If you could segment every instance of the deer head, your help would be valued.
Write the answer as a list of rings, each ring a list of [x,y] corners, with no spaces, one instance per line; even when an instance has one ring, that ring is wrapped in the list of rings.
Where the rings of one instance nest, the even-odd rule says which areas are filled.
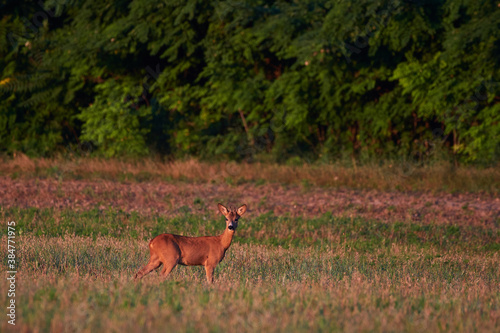
[[[226,229],[227,229],[234,232],[236,229],[238,225],[238,219],[246,212],[247,208],[245,204],[241,206],[237,209],[231,208],[229,209],[219,203],[218,206],[220,212],[225,216],[226,220]]]

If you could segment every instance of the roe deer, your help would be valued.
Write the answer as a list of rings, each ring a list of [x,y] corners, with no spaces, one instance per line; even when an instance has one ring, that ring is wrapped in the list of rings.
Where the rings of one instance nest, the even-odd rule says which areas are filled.
[[[221,236],[189,237],[171,234],[162,234],[152,239],[149,244],[150,254],[150,258],[148,264],[139,270],[134,279],[140,279],[145,275],[156,269],[163,264],[163,268],[161,273],[163,277],[167,277],[168,275],[177,264],[189,266],[200,265],[205,266],[207,282],[213,283],[213,273],[216,265],[223,260],[226,252],[230,245],[238,224],[238,219],[247,211],[247,206],[243,205],[237,209],[228,209],[219,203],[217,208],[226,217],[226,228]]]

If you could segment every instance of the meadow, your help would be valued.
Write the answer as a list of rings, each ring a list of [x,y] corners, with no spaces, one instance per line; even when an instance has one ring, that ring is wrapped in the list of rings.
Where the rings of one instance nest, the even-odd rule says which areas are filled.
[[[88,179],[69,180],[47,174],[44,178],[56,177],[46,188],[34,187],[28,182],[39,176],[21,170],[19,176],[9,173],[1,176],[20,200],[8,201],[5,196],[0,203],[1,221],[16,221],[18,271],[16,285],[17,320],[15,329],[4,318],[0,325],[0,331],[35,332],[85,332],[108,331],[112,332],[167,331],[210,332],[234,330],[248,332],[260,331],[283,332],[293,331],[348,332],[490,332],[500,331],[500,229],[498,217],[485,219],[475,210],[461,205],[454,212],[453,221],[446,221],[436,212],[428,218],[411,218],[396,214],[397,208],[388,207],[378,215],[365,214],[361,210],[342,215],[332,211],[316,212],[306,206],[297,214],[270,209],[264,202],[274,206],[272,194],[251,198],[250,192],[267,191],[266,185],[214,184],[220,190],[208,200],[188,192],[191,185],[187,180],[106,179],[86,187]],[[177,267],[165,281],[154,271],[139,282],[133,282],[133,275],[148,259],[148,241],[155,235],[165,232],[187,235],[210,235],[222,233],[225,221],[216,212],[215,198],[228,200],[232,196],[228,189],[244,186],[249,192],[236,199],[242,201],[247,197],[254,200],[249,211],[241,220],[232,245],[221,264],[216,267],[214,285],[207,285],[203,267]],[[184,196],[185,205],[169,210],[169,205],[147,210],[130,209],[132,204],[112,196],[109,192],[138,191],[132,201],[142,193],[133,186],[158,186],[174,182]],[[312,195],[315,185],[301,184],[297,190],[284,183],[278,188],[291,196]],[[71,192],[73,182],[86,182],[77,188],[87,190],[83,199]],[[7,229],[5,225],[0,231],[1,253],[6,253]],[[41,202],[35,194],[41,190],[54,206]],[[5,295],[9,281],[0,279],[0,288]],[[452,204],[455,197],[439,192],[436,197],[447,197]],[[116,183],[122,186],[102,191],[98,189]],[[58,206],[58,200],[74,200],[66,206]],[[489,194],[491,206],[496,204],[495,194]],[[200,186],[207,187],[212,183],[206,179]],[[85,197],[96,204],[88,206],[84,201]],[[399,192],[401,198],[409,193]]]

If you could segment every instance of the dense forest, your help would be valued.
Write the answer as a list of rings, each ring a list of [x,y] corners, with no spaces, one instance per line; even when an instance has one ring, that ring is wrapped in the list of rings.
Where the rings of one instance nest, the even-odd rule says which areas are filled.
[[[484,0],[328,1],[315,0],[288,1],[122,0],[50,0],[44,1],[0,0],[0,152],[7,156],[20,152],[33,156],[50,156],[70,152],[110,157],[161,156],[168,158],[197,157],[203,159],[263,160],[276,162],[299,161],[330,161],[346,157],[360,159],[401,158],[422,161],[440,155],[465,163],[494,164],[500,160],[500,2]]]

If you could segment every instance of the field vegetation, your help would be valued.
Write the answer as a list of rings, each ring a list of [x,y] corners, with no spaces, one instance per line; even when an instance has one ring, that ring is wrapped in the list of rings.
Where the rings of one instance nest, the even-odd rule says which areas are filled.
[[[160,180],[171,182],[176,181],[196,183],[226,183],[230,185],[248,183],[260,185],[267,183],[284,184],[297,184],[305,187],[314,186],[333,188],[348,188],[386,190],[414,190],[438,192],[471,192],[495,194],[500,193],[500,169],[496,166],[480,168],[463,165],[456,165],[445,160],[437,160],[432,163],[419,163],[414,161],[394,160],[373,161],[360,164],[353,160],[345,160],[332,163],[321,163],[309,164],[301,162],[294,164],[217,162],[206,162],[194,159],[167,161],[153,158],[135,159],[121,159],[79,158],[74,156],[53,158],[30,158],[19,152],[14,158],[5,158],[0,165],[0,175],[7,175],[12,178],[88,179],[142,182]]]
[[[500,230],[495,192],[452,194],[440,189],[435,196],[424,192],[396,192],[402,202],[414,194],[424,199],[440,198],[448,203],[437,210],[448,210],[448,215],[428,214],[423,219],[397,213],[399,207],[387,207],[377,215],[363,210],[342,214],[328,206],[325,213],[306,205],[299,207],[300,213],[271,209],[283,194],[298,201],[303,197],[317,195],[317,184],[310,179],[310,185],[282,182],[272,186],[256,183],[260,178],[246,180],[244,184],[213,184],[210,178],[195,178],[205,165],[189,161],[170,165],[147,161],[142,164],[114,161],[106,164],[97,160],[67,162],[62,164],[49,160],[28,160],[14,167],[15,160],[2,165],[2,182],[12,188],[17,201],[0,200],[1,221],[16,220],[18,266],[16,298],[18,315],[15,330],[28,332],[105,331],[136,332],[148,329],[152,331],[322,331],[326,332],[393,331],[403,332],[496,331],[500,330]],[[224,260],[216,269],[214,285],[207,285],[203,268],[178,266],[165,281],[155,271],[139,282],[133,282],[133,275],[148,259],[148,241],[155,235],[165,232],[194,236],[220,234],[224,227],[223,217],[216,214],[215,200],[252,201],[249,212],[242,218],[233,243]],[[139,204],[151,209],[135,209],[133,203],[144,191],[163,187],[175,188],[173,206],[153,205],[160,200],[158,192]],[[59,206],[58,202],[72,197],[71,186],[87,190],[83,197],[94,205],[83,205],[76,196],[68,206]],[[153,178],[120,180],[122,172],[138,175],[142,172],[151,172]],[[192,190],[193,182],[216,192],[200,198]],[[308,169],[283,166],[274,170],[287,180],[289,170],[306,173]],[[234,170],[248,170],[245,174],[258,175],[259,165],[235,165]],[[132,201],[114,201],[113,193],[123,191],[134,195]],[[346,190],[322,184],[327,197]],[[374,202],[372,190],[352,192]],[[0,230],[2,253],[6,252],[6,227]],[[453,209],[461,197],[471,201],[470,206]],[[169,179],[173,169],[185,175],[186,179]],[[41,175],[56,166],[65,173]],[[248,191],[235,198],[232,192],[245,187]],[[481,198],[488,204],[475,206],[473,198]],[[12,327],[2,320],[1,331],[10,331]],[[39,202],[39,191],[52,205]],[[474,170],[482,177],[494,170]],[[7,282],[4,278],[0,283],[1,290],[7,290]],[[34,174],[28,163],[39,166]],[[377,189],[380,199],[388,193]],[[76,170],[86,170],[79,178]],[[85,162],[90,167],[78,169]]]

